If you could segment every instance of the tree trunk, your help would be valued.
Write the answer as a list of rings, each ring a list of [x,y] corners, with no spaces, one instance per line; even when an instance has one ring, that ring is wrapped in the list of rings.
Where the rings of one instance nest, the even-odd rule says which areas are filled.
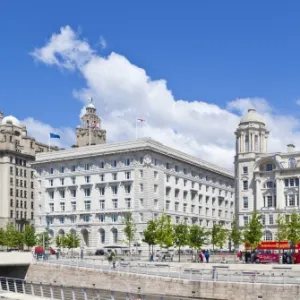
[[[179,263],[180,261],[180,246],[179,248]]]

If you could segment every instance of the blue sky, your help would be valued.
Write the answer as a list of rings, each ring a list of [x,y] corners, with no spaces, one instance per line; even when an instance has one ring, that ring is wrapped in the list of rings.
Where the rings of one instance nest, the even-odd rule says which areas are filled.
[[[75,99],[72,92],[83,88],[89,84],[82,72],[65,70],[34,59],[29,53],[45,45],[54,33],[58,34],[61,27],[69,25],[82,41],[87,41],[99,57],[108,57],[111,52],[115,52],[129,60],[131,64],[142,68],[152,80],[164,79],[176,100],[199,101],[216,105],[221,109],[227,109],[229,101],[233,101],[238,98],[264,98],[272,109],[268,116],[300,117],[299,108],[295,101],[300,98],[300,1],[294,1],[210,1],[130,1],[1,1],[0,6],[0,33],[1,37],[0,76],[0,109],[6,114],[16,115],[21,120],[31,117],[55,128],[75,127],[79,123],[78,116],[84,100]],[[106,40],[107,47],[103,48],[99,43],[100,35]],[[101,110],[101,103],[100,99],[97,108]],[[297,122],[294,130],[299,130]]]

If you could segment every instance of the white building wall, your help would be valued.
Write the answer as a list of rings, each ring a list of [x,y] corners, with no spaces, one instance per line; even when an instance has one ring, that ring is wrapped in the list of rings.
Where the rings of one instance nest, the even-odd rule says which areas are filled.
[[[36,226],[38,233],[47,230],[53,235],[74,230],[81,236],[83,231],[89,231],[88,244],[82,236],[82,246],[92,249],[107,247],[115,244],[124,245],[122,214],[128,211],[132,212],[137,227],[136,240],[141,245],[143,231],[146,227],[148,221],[155,218],[164,211],[172,217],[173,222],[185,222],[190,225],[195,224],[212,227],[213,223],[220,222],[230,229],[234,208],[233,178],[229,175],[206,170],[183,160],[159,153],[157,149],[143,150],[134,150],[132,145],[128,142],[128,150],[124,153],[117,154],[117,143],[113,153],[97,154],[97,150],[94,156],[84,155],[80,158],[76,158],[72,149],[72,159],[66,150],[59,153],[60,159],[55,159],[55,154],[49,162],[38,159],[36,164],[38,187],[36,192],[37,204]],[[71,198],[70,190],[76,188],[76,211],[72,211],[71,202],[75,200]],[[118,242],[114,243],[112,232],[115,228],[118,232]],[[101,243],[99,230],[105,230],[105,243]],[[111,186],[118,186],[118,195],[113,195]],[[83,189],[91,189],[91,197],[86,197]],[[91,207],[89,211],[84,205],[84,201],[91,201]],[[131,185],[130,195],[125,192],[125,185]],[[127,208],[126,198],[131,198],[131,209]],[[105,209],[101,211],[100,204],[101,199],[105,201]],[[101,187],[105,187],[105,195],[101,196],[99,191]],[[113,207],[113,199],[118,199],[118,208]],[[65,199],[61,199],[59,191],[65,191]],[[99,220],[99,215],[104,215],[106,219],[103,223]],[[131,179],[125,179],[125,172],[130,172]],[[86,184],[84,176],[90,176],[90,183]],[[130,158],[130,165],[126,166],[123,161]],[[170,187],[170,196],[166,196],[166,187]],[[50,199],[49,194],[53,190],[55,199]],[[100,181],[102,173],[105,177],[105,182]],[[72,177],[76,177],[76,184],[72,184]],[[183,204],[187,204],[187,211],[183,211]],[[51,221],[47,229],[46,217]],[[118,220],[114,222],[112,217],[118,215]],[[65,203],[65,210],[62,211],[61,203]],[[54,204],[54,212],[50,208],[50,203]],[[85,164],[89,164],[89,170],[85,170]],[[111,166],[113,161],[117,163],[116,167]],[[117,174],[117,180],[113,179],[113,174]],[[166,206],[166,201],[170,201],[169,207]],[[64,179],[64,185],[61,185],[61,179]],[[59,172],[64,166],[64,173]],[[50,187],[51,180],[53,180],[53,187]],[[184,192],[188,193],[184,200]],[[174,196],[177,188],[178,195]],[[177,202],[179,207],[174,209]],[[77,150],[81,154],[82,148]],[[195,194],[192,200],[191,193]],[[84,220],[84,216],[90,217]],[[53,174],[50,173],[53,167]],[[215,199],[214,204],[211,199]],[[72,221],[72,217],[77,219]]]

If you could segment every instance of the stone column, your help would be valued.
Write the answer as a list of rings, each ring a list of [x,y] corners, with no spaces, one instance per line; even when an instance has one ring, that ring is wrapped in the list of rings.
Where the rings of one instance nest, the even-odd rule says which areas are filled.
[[[262,206],[261,192],[260,185],[260,181],[259,179],[255,179],[256,186],[255,195],[255,200],[253,204],[253,209],[259,210],[261,209],[263,205]],[[253,194],[254,196],[254,193]]]
[[[282,187],[282,179],[278,176],[276,176],[276,209],[283,209],[285,206],[285,201],[283,192]]]

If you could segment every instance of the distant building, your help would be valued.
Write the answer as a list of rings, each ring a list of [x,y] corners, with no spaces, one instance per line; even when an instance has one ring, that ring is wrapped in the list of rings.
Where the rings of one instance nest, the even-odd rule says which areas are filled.
[[[22,230],[25,224],[33,224],[34,220],[34,171],[31,167],[31,163],[35,160],[36,153],[47,151],[49,150],[47,145],[38,142],[32,137],[27,136],[27,132],[26,127],[19,122],[15,117],[11,116],[2,117],[4,113],[0,112],[0,228],[5,227],[8,222],[13,222],[19,230]],[[51,151],[58,150],[56,147],[51,147]]]
[[[146,227],[148,221],[157,218],[163,211],[172,218],[174,223],[184,222],[190,225],[195,224],[212,229],[213,224],[221,224],[230,229],[234,212],[234,180],[233,173],[227,170],[166,146],[149,138],[140,139],[133,141],[110,144],[100,144],[106,140],[99,137],[94,141],[100,145],[83,147],[84,143],[78,142],[82,147],[56,152],[38,154],[34,166],[37,178],[36,200],[36,228],[38,232],[48,231],[51,236],[62,235],[75,231],[81,238],[81,246],[91,249],[120,246],[124,246],[123,227],[124,229],[123,217],[125,212],[131,212],[137,227],[137,231],[134,244],[142,245],[143,231]]]
[[[236,137],[235,173],[236,179],[236,212],[239,225],[242,229],[249,222],[249,218],[252,212],[256,209],[262,216],[262,221],[264,228],[264,240],[275,240],[276,226],[277,217],[279,213],[284,214],[287,219],[292,211],[300,212],[299,202],[300,188],[299,190],[300,167],[300,151],[296,151],[294,145],[291,144],[287,146],[287,152],[282,152],[268,153],[268,140],[269,132],[265,125],[264,121],[257,113],[254,109],[249,109],[247,114],[242,118],[238,127],[235,133]]]

